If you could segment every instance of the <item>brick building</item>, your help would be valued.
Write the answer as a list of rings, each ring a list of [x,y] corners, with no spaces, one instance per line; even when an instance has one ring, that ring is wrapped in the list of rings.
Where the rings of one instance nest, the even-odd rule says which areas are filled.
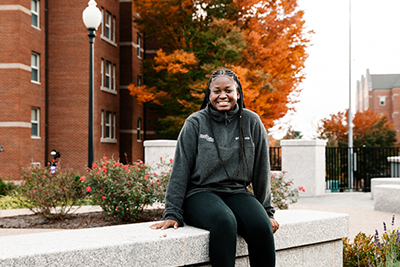
[[[88,1],[74,0],[63,1],[53,0],[2,0],[0,4],[0,74],[2,78],[0,84],[0,177],[5,178],[10,175],[15,179],[19,174],[21,168],[35,164],[46,165],[51,158],[50,151],[54,149],[61,153],[60,166],[83,170],[88,160],[89,45],[88,32],[82,21],[82,12],[87,6]],[[144,40],[135,28],[132,18],[138,15],[133,9],[130,0],[109,1],[97,0],[97,7],[102,11],[103,21],[96,33],[94,48],[94,156],[95,160],[105,156],[130,162],[143,158],[143,145],[144,135],[149,138],[149,132],[145,133],[145,114],[143,106],[137,105],[127,89],[130,83],[138,84],[144,78],[140,76],[141,60],[145,57]]]
[[[365,76],[362,76],[360,81],[357,81],[356,100],[356,112],[361,111],[360,112],[369,108],[380,114],[385,114],[387,117],[393,124],[397,132],[396,138],[399,142],[400,140],[400,74],[370,74],[368,68]]]

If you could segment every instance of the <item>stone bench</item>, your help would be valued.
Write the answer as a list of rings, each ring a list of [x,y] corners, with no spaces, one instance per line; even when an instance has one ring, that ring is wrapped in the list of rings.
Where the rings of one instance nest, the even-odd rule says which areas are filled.
[[[386,184],[384,185],[379,185],[375,186],[374,191],[374,209],[377,210],[396,213],[400,213],[400,184]]]
[[[146,266],[209,266],[208,249],[209,236],[208,231],[188,226],[176,229],[158,230],[152,230],[148,227],[152,222],[96,228],[59,231],[45,233],[0,237],[0,266]],[[349,216],[344,214],[305,210],[278,210],[275,216],[281,226],[275,236],[275,240],[277,255],[277,266],[285,267],[290,266],[333,266],[338,267],[343,265],[343,251],[342,238],[347,237],[349,232]],[[239,236],[238,239],[236,267],[249,266],[246,242]]]
[[[374,199],[374,187],[378,185],[392,184],[396,184],[400,185],[400,178],[372,178],[371,181],[371,198]]]

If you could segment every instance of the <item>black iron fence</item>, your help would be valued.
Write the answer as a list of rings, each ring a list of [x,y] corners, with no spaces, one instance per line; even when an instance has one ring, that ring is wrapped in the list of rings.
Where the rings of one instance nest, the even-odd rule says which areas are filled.
[[[276,171],[280,171],[281,169],[281,147],[270,147],[269,154],[270,162],[270,166],[271,170]]]
[[[341,192],[350,190],[355,191],[371,192],[371,178],[386,177],[391,177],[391,172],[390,163],[387,159],[388,157],[400,155],[400,147],[356,147],[352,148],[330,147],[326,147],[326,189],[328,189],[332,192]],[[352,154],[353,176],[349,175],[349,158]]]

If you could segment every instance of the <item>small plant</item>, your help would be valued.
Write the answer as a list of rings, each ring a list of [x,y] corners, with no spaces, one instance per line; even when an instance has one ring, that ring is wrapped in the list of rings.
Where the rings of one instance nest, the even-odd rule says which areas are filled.
[[[0,177],[0,196],[4,196],[6,195],[14,189],[14,185],[12,183],[8,183],[4,182]]]
[[[172,160],[168,163],[161,160],[157,167],[158,173],[155,172],[141,161],[130,165],[126,165],[111,159],[104,157],[101,161],[95,162],[87,175],[80,178],[81,182],[85,185],[87,193],[90,193],[96,204],[100,205],[106,215],[120,218],[124,221],[135,222],[140,216],[143,210],[147,205],[151,205],[157,202],[163,203],[166,189],[169,180],[172,164]]]
[[[288,209],[289,205],[297,202],[298,198],[299,191],[305,192],[305,190],[302,186],[298,188],[293,188],[293,180],[285,180],[283,171],[280,175],[273,174],[271,178],[272,205],[277,209],[282,209],[280,210]]]
[[[395,267],[400,266],[400,235],[399,230],[387,230],[385,222],[383,224],[384,228],[384,232],[381,239],[377,230],[376,231],[374,236],[366,236],[366,234],[360,232],[355,238],[352,244],[348,238],[343,240],[343,266],[354,266]],[[394,222],[395,216],[392,217],[392,226],[394,226]]]
[[[36,214],[49,218],[49,217],[61,219],[65,218],[68,213],[70,213],[73,206],[80,202],[86,193],[83,186],[79,180],[80,179],[80,175],[69,169],[63,170],[60,169],[52,175],[49,168],[35,166],[22,171],[23,181],[20,186],[16,189],[17,193],[16,195],[22,204]]]

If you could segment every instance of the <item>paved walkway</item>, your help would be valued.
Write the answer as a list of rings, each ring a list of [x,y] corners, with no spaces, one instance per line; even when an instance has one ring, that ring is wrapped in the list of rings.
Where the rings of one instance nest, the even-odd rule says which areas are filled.
[[[352,241],[356,234],[361,231],[367,234],[374,234],[376,228],[380,234],[383,232],[383,221],[388,225],[389,229],[395,229],[400,228],[400,214],[396,214],[388,212],[376,211],[374,209],[374,204],[370,193],[328,193],[318,197],[301,197],[298,202],[290,207],[290,209],[301,210],[313,210],[348,214],[350,219],[350,237]],[[42,232],[59,231],[62,229],[0,229],[0,236],[26,234]],[[22,209],[20,210],[0,210],[0,217],[12,216],[24,214],[30,214],[30,210]],[[96,206],[84,206],[76,212],[84,212],[97,211],[102,210]],[[391,226],[391,222],[394,214],[396,216],[394,228]]]

